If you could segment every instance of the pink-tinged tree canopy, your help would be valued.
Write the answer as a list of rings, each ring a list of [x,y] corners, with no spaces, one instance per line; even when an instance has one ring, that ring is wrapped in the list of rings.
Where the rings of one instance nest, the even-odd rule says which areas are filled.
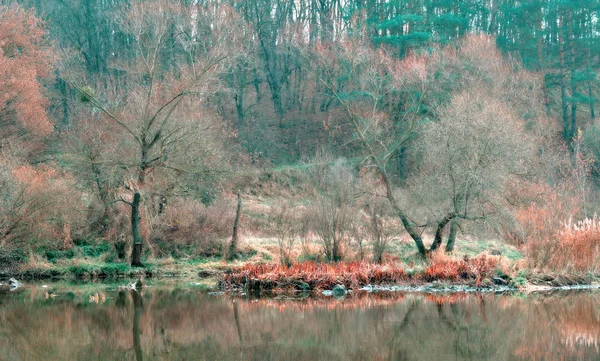
[[[43,22],[35,16],[34,12],[14,4],[7,6],[0,6],[0,123],[9,133],[14,131],[12,125],[16,125],[23,129],[36,135],[45,135],[52,131],[53,125],[48,116],[47,111],[48,101],[44,94],[43,87],[41,80],[50,75],[56,59],[53,49],[47,38]]]

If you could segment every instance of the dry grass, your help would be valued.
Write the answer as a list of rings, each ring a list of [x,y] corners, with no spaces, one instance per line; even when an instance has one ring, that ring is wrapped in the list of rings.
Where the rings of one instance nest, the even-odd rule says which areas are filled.
[[[573,270],[577,272],[589,272],[598,273],[599,269],[600,253],[600,221],[595,215],[592,219],[587,218],[582,221],[574,223],[570,221],[564,225],[562,230],[558,233],[558,240],[560,247],[550,260],[550,265],[555,268],[569,271]]]

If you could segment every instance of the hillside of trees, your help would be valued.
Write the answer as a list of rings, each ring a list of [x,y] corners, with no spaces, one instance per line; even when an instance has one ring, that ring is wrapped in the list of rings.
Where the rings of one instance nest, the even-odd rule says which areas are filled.
[[[600,93],[600,2],[588,0],[535,1],[379,0],[0,0],[0,262],[7,268],[53,262],[65,258],[100,256],[105,261],[141,266],[156,259],[212,257],[233,259],[253,250],[259,259],[289,265],[303,260],[384,262],[404,260],[407,253],[427,259],[434,252],[459,252],[458,239],[467,244],[492,239],[522,254],[519,267],[576,272],[597,272],[600,255],[600,225],[597,220],[600,161],[600,127],[596,120],[596,101]]]

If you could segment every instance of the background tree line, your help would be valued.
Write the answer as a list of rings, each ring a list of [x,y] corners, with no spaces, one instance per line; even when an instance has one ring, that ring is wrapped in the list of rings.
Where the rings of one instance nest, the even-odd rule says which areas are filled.
[[[103,0],[24,0],[2,3],[0,76],[3,86],[0,108],[7,192],[4,198],[4,239],[62,238],[64,242],[91,233],[111,240],[124,258],[128,236],[138,246],[145,239],[177,238],[177,232],[205,231],[220,222],[196,216],[238,187],[249,193],[265,180],[275,182],[282,169],[297,169],[299,164],[333,165],[305,180],[317,189],[314,213],[334,215],[330,222],[313,227],[323,240],[327,258],[338,259],[336,244],[356,237],[343,208],[357,202],[377,234],[380,204],[363,204],[364,193],[387,199],[385,214],[397,220],[413,240],[421,255],[438,248],[447,233],[446,249],[452,251],[456,234],[466,224],[479,223],[515,239],[523,239],[515,211],[534,201],[522,195],[512,200],[509,190],[545,185],[568,188],[580,202],[570,213],[589,215],[594,208],[595,161],[600,154],[600,132],[595,125],[600,49],[598,42],[598,3],[591,1],[517,1],[257,0],[157,0],[153,1]],[[28,224],[44,223],[48,230],[29,235]],[[339,178],[340,156],[349,172],[342,182],[330,182]],[[195,214],[187,227],[173,226],[185,218],[186,210]],[[421,235],[428,229],[435,237],[427,250]],[[141,247],[132,263],[141,264]]]

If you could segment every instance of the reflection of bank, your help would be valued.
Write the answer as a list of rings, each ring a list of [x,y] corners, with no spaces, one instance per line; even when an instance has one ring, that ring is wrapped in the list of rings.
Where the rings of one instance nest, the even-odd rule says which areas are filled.
[[[132,297],[134,309],[133,326],[133,341],[134,349],[136,357],[136,361],[143,361],[143,358],[141,345],[141,341],[140,322],[143,310],[143,299],[139,292],[135,290],[130,291]]]
[[[560,329],[562,336],[561,340],[563,344],[571,350],[575,350],[580,346],[594,349],[600,353],[600,315],[596,310],[596,304],[593,302],[580,302],[577,307],[571,310],[568,314],[562,315],[562,325]]]
[[[574,349],[580,345],[587,347],[591,347],[595,348],[597,352],[600,352],[600,344],[599,339],[597,334],[593,333],[587,333],[572,333],[565,336],[562,341],[568,347]]]

